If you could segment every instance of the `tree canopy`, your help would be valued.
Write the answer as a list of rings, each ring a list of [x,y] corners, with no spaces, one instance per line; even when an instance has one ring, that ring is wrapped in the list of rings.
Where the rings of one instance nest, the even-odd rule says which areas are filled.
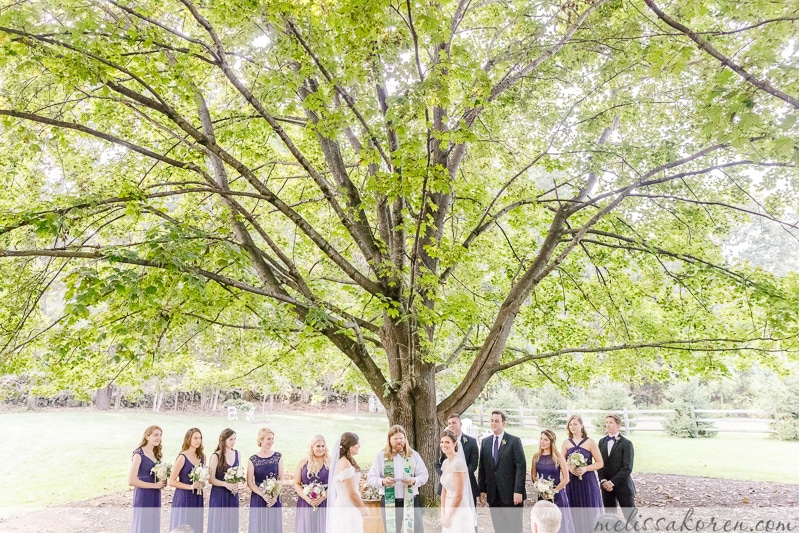
[[[407,425],[424,456],[433,457],[437,421],[469,407],[494,375],[579,382],[599,371],[618,376],[708,372],[751,360],[778,367],[795,341],[797,287],[794,274],[778,277],[736,259],[725,246],[734,230],[753,220],[766,221],[794,241],[799,124],[799,16],[792,2],[653,0],[361,0],[229,1],[30,0],[0,6],[0,159],[7,185],[0,193],[3,370],[36,370],[55,382],[104,383],[183,368],[192,361],[233,367],[228,379],[260,369],[264,380],[276,366],[310,374],[344,361],[384,401],[390,420]]]

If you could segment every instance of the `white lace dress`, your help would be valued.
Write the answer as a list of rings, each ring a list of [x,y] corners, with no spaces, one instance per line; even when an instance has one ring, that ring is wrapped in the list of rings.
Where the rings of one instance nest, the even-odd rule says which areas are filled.
[[[475,529],[475,521],[474,510],[468,503],[467,498],[471,498],[471,491],[469,487],[468,494],[464,492],[459,506],[457,507],[449,528],[442,528],[442,533],[474,533]],[[442,474],[440,480],[443,488],[446,489],[446,496],[445,507],[449,510],[453,501],[458,481],[453,474],[461,471],[466,478],[466,484],[468,484],[467,466],[464,460],[460,457],[456,457],[454,461],[450,464],[450,460],[446,459],[442,465]],[[465,486],[462,482],[461,487]]]
[[[358,507],[355,506],[351,500],[347,488],[348,483],[358,492],[358,481],[359,475],[352,465],[335,476],[334,480],[336,493],[335,506],[327,508],[327,513],[332,513],[330,530],[326,533],[363,533],[363,522],[361,513]]]

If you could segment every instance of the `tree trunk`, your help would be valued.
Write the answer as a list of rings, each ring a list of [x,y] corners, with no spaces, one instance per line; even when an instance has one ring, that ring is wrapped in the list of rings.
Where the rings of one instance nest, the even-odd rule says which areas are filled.
[[[112,392],[111,385],[97,389],[95,397],[95,408],[99,410],[106,410],[110,409],[111,405],[111,400]]]
[[[122,391],[120,387],[116,386],[113,387],[114,391],[114,409],[116,410],[120,409],[121,405]]]

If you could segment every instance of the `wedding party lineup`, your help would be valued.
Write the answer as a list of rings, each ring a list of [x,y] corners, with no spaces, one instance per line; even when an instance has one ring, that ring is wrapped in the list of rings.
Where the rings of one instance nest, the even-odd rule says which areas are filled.
[[[159,426],[149,426],[131,460],[129,482],[134,489],[131,533],[153,533],[161,531],[162,492],[167,485],[174,488],[168,530],[175,533],[236,533],[240,531],[240,495],[250,492],[247,533],[283,533],[283,490],[293,490],[297,497],[294,531],[298,533],[365,533],[368,523],[386,533],[422,533],[436,530],[445,533],[475,533],[482,530],[497,533],[522,533],[524,526],[525,499],[536,501],[530,508],[529,530],[535,533],[583,533],[591,531],[622,531],[635,517],[635,487],[632,479],[634,444],[620,433],[621,417],[611,413],[605,419],[606,435],[596,440],[588,436],[580,415],[569,416],[562,445],[554,431],[545,428],[540,434],[537,451],[528,462],[520,438],[505,432],[506,413],[495,409],[490,415],[490,432],[479,440],[464,433],[459,414],[451,414],[439,439],[440,455],[435,465],[426,465],[419,453],[411,448],[406,431],[400,424],[389,427],[385,446],[363,472],[357,460],[361,445],[357,433],[345,431],[332,446],[319,434],[307,443],[307,455],[295,467],[290,487],[284,487],[285,469],[281,453],[273,448],[276,432],[263,426],[256,434],[257,451],[247,459],[236,449],[238,434],[230,428],[221,431],[212,453],[206,453],[201,429],[191,427],[186,433],[178,456],[171,465],[162,454],[163,432]],[[419,488],[432,481],[431,471],[438,473],[436,492],[440,497],[436,523],[427,525],[419,495]],[[488,506],[490,524],[479,524],[477,508]],[[366,504],[379,501],[379,514]],[[529,495],[526,486],[528,472],[533,488]],[[204,490],[210,484],[210,496],[206,505]]]

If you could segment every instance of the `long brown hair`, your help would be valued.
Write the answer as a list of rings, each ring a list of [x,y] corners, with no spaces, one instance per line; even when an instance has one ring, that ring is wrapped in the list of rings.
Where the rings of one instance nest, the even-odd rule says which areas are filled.
[[[202,433],[199,428],[194,427],[189,429],[185,434],[181,450],[181,452],[188,450],[191,446],[191,441],[195,433],[199,433],[202,439]],[[204,463],[205,459],[203,444],[199,444],[201,445],[196,449],[195,453],[197,458]]]
[[[357,434],[350,432],[346,432],[341,435],[340,442],[340,449],[339,456],[346,458],[357,470],[361,470],[351,453],[350,448],[359,443],[359,438]]]
[[[556,442],[557,438],[554,432],[548,429],[546,429],[541,432],[541,435],[546,436],[550,442],[550,452],[555,463],[560,469],[560,464],[561,454],[557,450]],[[534,455],[532,459],[533,463],[537,463],[540,458],[542,454],[540,448]]]
[[[152,425],[147,427],[138,448],[142,448],[148,444],[147,438],[156,430],[161,431],[163,436],[163,431],[161,427],[157,425]],[[154,457],[155,455],[157,461],[160,461],[162,457],[162,446],[160,443],[158,446],[154,446],[153,449]]]
[[[318,474],[324,465],[330,467],[329,463],[330,461],[328,447],[325,448],[325,454],[321,461],[318,460],[314,454],[314,446],[319,442],[325,443],[326,446],[326,441],[322,435],[315,435],[312,439],[309,446],[309,451],[307,463],[307,470],[308,474]]]
[[[588,438],[587,433],[585,429],[585,426],[582,419],[579,415],[575,414],[569,417],[567,421],[567,432],[568,438],[572,438],[576,437],[570,432],[569,425],[572,420],[575,419],[580,423],[581,427],[581,438]]]
[[[219,462],[217,467],[217,471],[221,472],[225,472],[228,468],[226,460],[226,440],[236,433],[235,431],[230,428],[227,428],[221,432],[218,443],[217,447],[214,453],[219,456]]]
[[[405,438],[405,445],[402,453],[403,457],[410,457],[412,454],[412,450],[408,438],[407,433],[403,426],[397,424],[390,427],[387,437],[386,446],[384,453],[386,458],[390,458],[394,456],[394,452],[390,441],[391,437],[397,434],[402,434]]]

